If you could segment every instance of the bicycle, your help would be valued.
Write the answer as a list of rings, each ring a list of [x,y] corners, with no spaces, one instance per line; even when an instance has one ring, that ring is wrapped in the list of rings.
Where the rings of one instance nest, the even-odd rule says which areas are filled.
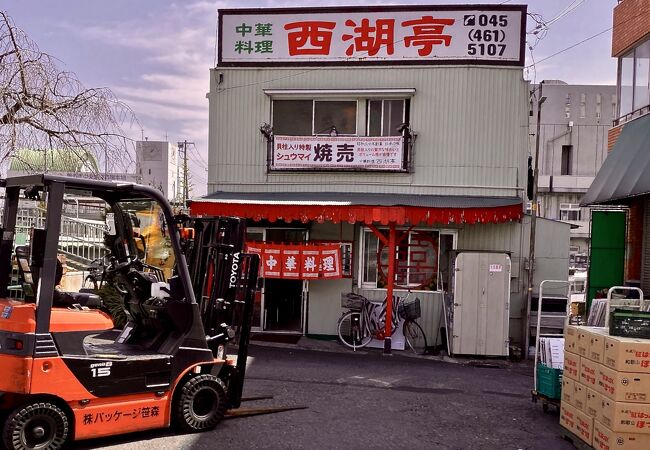
[[[341,295],[341,306],[347,309],[339,319],[337,325],[337,332],[339,341],[354,350],[367,346],[373,338],[383,340],[385,336],[386,298],[381,304],[373,303],[362,295],[351,293]],[[391,335],[395,334],[400,318],[404,319],[403,332],[408,348],[416,354],[424,354],[427,346],[426,336],[422,328],[415,320],[421,316],[420,299],[416,297],[413,301],[409,301],[410,291],[404,299],[393,295],[393,311],[398,313],[392,315]]]
[[[103,256],[92,261],[87,269],[89,273],[84,279],[82,287],[86,289],[95,290],[101,289],[104,283],[106,274],[106,268],[110,265],[110,261],[108,256]]]

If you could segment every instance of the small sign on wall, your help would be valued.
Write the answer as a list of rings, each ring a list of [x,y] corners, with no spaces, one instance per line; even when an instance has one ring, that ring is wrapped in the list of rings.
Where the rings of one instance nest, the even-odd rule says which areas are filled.
[[[503,271],[503,265],[499,264],[490,264],[489,267],[489,272],[492,273],[499,273]]]
[[[358,136],[351,137],[341,136],[284,136],[278,135],[274,137],[271,170],[351,170],[384,171],[404,171],[403,136],[374,137]]]

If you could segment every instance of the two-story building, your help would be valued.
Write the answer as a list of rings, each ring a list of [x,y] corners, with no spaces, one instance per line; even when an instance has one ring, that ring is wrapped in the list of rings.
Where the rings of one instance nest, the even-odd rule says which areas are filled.
[[[510,304],[504,320],[496,319],[488,327],[505,328],[506,338],[499,344],[507,353],[509,337],[520,344],[525,322],[529,217],[523,215],[527,175],[529,84],[523,78],[526,6],[432,6],[359,7],[220,10],[218,65],[210,72],[208,195],[191,203],[193,214],[241,216],[248,218],[250,246],[263,251],[264,287],[255,309],[254,324],[257,330],[325,336],[335,336],[341,293],[354,291],[380,301],[391,291],[413,290],[422,301],[422,323],[432,345],[441,343],[440,329],[446,326],[444,295],[454,290],[454,256],[461,250],[505,252],[511,261]],[[535,279],[568,277],[568,225],[557,222],[539,220]],[[320,274],[308,272],[309,251],[321,252]],[[332,243],[341,248],[335,266],[323,256]],[[491,307],[485,303],[478,313],[485,320]],[[470,325],[477,331],[479,320]]]

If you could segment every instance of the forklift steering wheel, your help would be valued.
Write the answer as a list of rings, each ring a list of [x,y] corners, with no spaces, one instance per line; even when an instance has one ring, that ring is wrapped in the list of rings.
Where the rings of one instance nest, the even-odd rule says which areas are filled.
[[[125,261],[119,262],[115,258],[111,263],[106,269],[106,274],[113,274],[122,271],[130,266],[134,262],[138,259],[136,255],[128,255]]]

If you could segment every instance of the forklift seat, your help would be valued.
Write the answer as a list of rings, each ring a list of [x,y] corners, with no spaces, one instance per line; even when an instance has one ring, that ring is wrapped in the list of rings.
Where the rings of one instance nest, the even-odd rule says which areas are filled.
[[[19,271],[23,279],[23,290],[26,301],[33,302],[36,300],[36,288],[39,279],[40,269],[36,267],[32,268],[29,263],[30,253],[30,247],[26,245],[15,247],[16,258],[18,263]],[[101,298],[97,294],[77,292],[63,292],[55,289],[53,293],[53,307],[69,307],[75,305],[85,306],[91,308],[98,308],[102,306]],[[60,284],[63,274],[63,266],[57,258],[55,285]]]
[[[30,247],[26,245],[21,246],[16,246],[15,250],[15,254],[20,275],[23,280],[22,284],[24,296],[26,301],[35,301],[35,291],[34,286],[37,284],[39,271],[33,272],[29,263],[30,253]]]

